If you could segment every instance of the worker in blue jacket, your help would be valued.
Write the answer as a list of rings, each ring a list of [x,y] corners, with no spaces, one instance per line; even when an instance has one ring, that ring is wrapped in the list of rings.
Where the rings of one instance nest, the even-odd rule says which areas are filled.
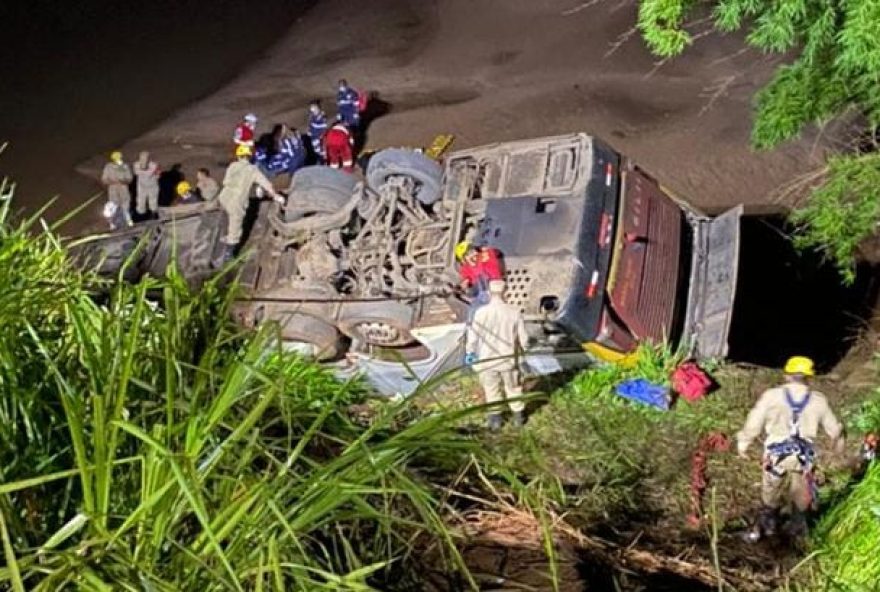
[[[281,148],[281,152],[290,160],[286,171],[292,174],[306,163],[307,152],[301,135],[296,128],[290,128],[282,141]]]
[[[309,104],[309,110],[308,127],[312,148],[317,158],[319,163],[323,163],[325,156],[323,144],[323,139],[324,135],[328,129],[328,124],[326,116],[324,112],[321,108],[320,101],[316,100]]]
[[[342,122],[349,128],[354,128],[358,126],[360,122],[359,101],[359,95],[357,91],[349,86],[345,79],[339,80],[339,86],[337,94],[337,106],[338,114]]]

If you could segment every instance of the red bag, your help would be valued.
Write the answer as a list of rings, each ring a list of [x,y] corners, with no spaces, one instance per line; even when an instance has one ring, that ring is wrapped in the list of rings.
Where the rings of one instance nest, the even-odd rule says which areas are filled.
[[[671,383],[673,390],[688,402],[693,402],[699,400],[707,394],[713,385],[712,379],[694,362],[685,362],[676,368],[671,375]]]

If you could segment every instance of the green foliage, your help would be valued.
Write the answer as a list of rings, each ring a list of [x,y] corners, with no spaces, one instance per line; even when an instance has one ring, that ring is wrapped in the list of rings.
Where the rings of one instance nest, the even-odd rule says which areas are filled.
[[[19,590],[151,590],[155,591],[419,589],[419,549],[431,546],[469,580],[443,518],[444,503],[426,476],[436,467],[489,460],[475,442],[452,429],[468,410],[411,421],[410,402],[380,407],[368,427],[351,421],[346,407],[364,396],[359,383],[339,383],[326,370],[280,349],[277,327],[267,326],[256,333],[241,333],[228,314],[236,291],[219,276],[194,293],[171,267],[166,278],[146,280],[135,286],[118,283],[101,284],[96,277],[73,270],[53,233],[37,231],[33,219],[17,228],[0,219],[0,272],[6,280],[0,290],[0,408],[4,414],[0,437],[4,473],[0,486],[0,541],[5,559],[0,570],[0,588]]]
[[[684,51],[692,42],[692,36],[686,31],[681,26],[686,16],[695,4],[692,0],[655,0],[641,3],[638,18],[638,26],[646,42],[652,51],[662,56],[668,56],[677,55]]]
[[[812,590],[872,590],[880,580],[880,556],[877,552],[877,546],[880,539],[880,463],[875,462],[868,470],[864,478],[847,498],[828,513],[818,526],[815,538],[819,543],[818,566],[819,575]]]
[[[880,389],[875,389],[873,393],[865,400],[860,405],[847,419],[847,426],[853,428],[855,433],[868,433],[872,432],[876,433],[880,432]]]
[[[756,114],[752,132],[752,143],[756,148],[769,149],[798,136],[806,125],[827,122],[851,110],[864,116],[867,129],[874,135],[880,124],[880,2],[876,0],[850,0],[843,2],[828,0],[715,0],[711,5],[715,28],[723,33],[746,29],[746,43],[766,53],[789,54],[792,60],[778,69],[773,78],[755,97]],[[874,234],[880,218],[877,159],[873,155],[836,157],[829,162],[826,182],[814,190],[805,207],[795,211],[793,218],[799,226],[797,241],[800,246],[820,249],[840,270],[846,282],[853,282],[856,248],[866,238]],[[669,57],[681,54],[694,39],[688,29],[699,4],[689,0],[640,0],[638,26],[649,48],[660,56]]]
[[[500,442],[497,454],[537,479],[558,480],[577,485],[577,491],[573,496],[574,511],[581,521],[612,520],[618,513],[655,510],[650,492],[663,492],[661,503],[675,506],[673,513],[689,513],[689,483],[691,457],[703,435],[716,431],[730,435],[742,422],[753,401],[749,386],[741,383],[741,374],[718,366],[711,369],[726,387],[693,404],[679,400],[668,412],[629,401],[615,394],[614,388],[622,379],[643,377],[660,384],[668,384],[671,371],[682,359],[662,346],[643,346],[636,357],[636,364],[628,368],[617,365],[603,365],[581,371],[550,397],[550,401],[530,418],[519,439]],[[724,503],[730,503],[734,488],[719,490]]]
[[[871,153],[858,157],[836,157],[829,160],[826,179],[822,185],[814,191],[808,203],[802,208],[793,212],[791,219],[797,228],[794,244],[800,248],[820,248],[838,268],[846,282],[851,283],[855,277],[855,259],[860,244],[875,233],[880,216],[880,153]]]
[[[641,343],[638,348],[632,360],[627,363],[615,364],[605,364],[584,371],[574,378],[570,385],[572,393],[576,396],[584,396],[611,395],[618,384],[625,380],[633,378],[643,378],[653,383],[668,386],[670,382],[670,374],[684,359],[684,353],[671,350],[667,345],[659,344]]]
[[[823,0],[785,0],[778,2],[759,0],[717,0],[713,5],[714,27],[723,32],[747,29],[746,43],[764,52],[781,53],[794,52],[794,58],[790,65],[780,68],[769,84],[758,94],[756,119],[752,137],[754,146],[768,148],[797,136],[805,125],[826,121],[839,115],[847,108],[854,107],[867,115],[872,127],[880,122],[880,4],[875,0],[856,0],[840,3]],[[689,0],[640,0],[638,26],[649,48],[659,56],[670,57],[683,53],[694,37],[688,30],[689,22],[699,4]]]
[[[0,272],[4,280],[0,283],[0,421],[0,483],[45,471],[49,472],[69,468],[71,460],[70,447],[58,446],[58,439],[64,435],[63,412],[45,364],[29,334],[31,327],[38,327],[45,339],[55,341],[63,339],[67,329],[63,320],[65,312],[65,294],[82,291],[82,285],[90,278],[67,265],[65,252],[51,233],[41,231],[41,211],[22,221],[12,220],[12,200],[13,186],[4,181],[0,185]],[[11,532],[19,530],[23,520],[48,526],[57,523],[57,518],[50,515],[41,516],[27,510],[22,517],[10,514],[5,519]],[[31,508],[36,496],[23,496],[14,501],[20,507]],[[65,506],[66,492],[61,492],[55,502],[59,508]],[[8,500],[0,499],[0,510],[7,511],[12,507]]]

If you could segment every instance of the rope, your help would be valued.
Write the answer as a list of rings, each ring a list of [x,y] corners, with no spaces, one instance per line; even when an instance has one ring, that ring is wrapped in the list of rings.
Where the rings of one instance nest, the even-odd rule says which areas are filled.
[[[692,457],[691,478],[691,497],[692,513],[687,517],[687,521],[690,526],[696,528],[702,524],[703,516],[703,498],[709,483],[707,472],[708,455],[712,452],[727,452],[730,447],[730,441],[724,434],[717,432],[712,432],[701,439],[697,448]]]

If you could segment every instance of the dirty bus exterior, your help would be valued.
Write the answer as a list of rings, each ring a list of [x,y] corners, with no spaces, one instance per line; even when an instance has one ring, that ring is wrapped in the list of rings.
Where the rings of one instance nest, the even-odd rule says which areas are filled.
[[[523,311],[533,341],[527,363],[542,374],[566,365],[565,355],[577,351],[576,359],[584,360],[584,350],[606,360],[624,359],[642,341],[669,341],[703,357],[724,356],[736,281],[740,208],[711,219],[675,197],[629,160],[595,138],[583,133],[495,144],[451,153],[441,165],[411,150],[389,149],[373,155],[364,180],[324,167],[306,167],[295,174],[285,209],[262,201],[248,234],[239,281],[246,294],[236,304],[238,321],[250,326],[267,320],[277,321],[282,339],[307,345],[320,359],[350,362],[342,372],[360,369],[390,392],[406,393],[428,377],[460,365],[466,305],[443,288],[456,280],[454,244],[463,238],[498,248],[504,255],[508,284],[507,299]],[[223,251],[224,215],[210,203],[168,209],[159,220],[79,243],[80,261],[100,263],[102,272],[136,282],[146,274],[161,275],[172,261],[193,286],[217,272],[213,263]],[[395,348],[411,344],[419,340],[429,356],[403,364],[384,362],[370,354],[374,346]],[[370,347],[346,348],[343,336]]]
[[[460,151],[450,155],[445,166],[447,187],[454,186],[459,170],[475,164],[480,171],[473,198],[486,200],[485,216],[476,239],[503,252],[507,271],[507,300],[520,308],[541,341],[561,351],[576,342],[601,360],[623,361],[643,340],[680,346],[699,357],[724,357],[736,284],[741,206],[713,219],[673,196],[637,165],[599,140],[582,134],[499,144]]]

